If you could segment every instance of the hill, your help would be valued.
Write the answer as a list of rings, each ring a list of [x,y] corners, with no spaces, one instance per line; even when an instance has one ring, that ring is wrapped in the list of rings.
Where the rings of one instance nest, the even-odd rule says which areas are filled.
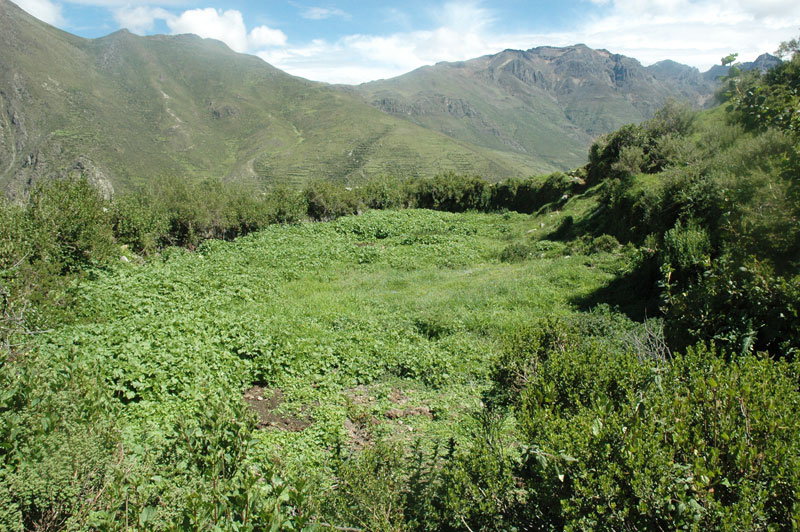
[[[629,123],[638,123],[648,118],[669,99],[684,100],[699,108],[709,102],[716,84],[715,79],[705,79],[697,69],[668,60],[646,68],[634,59],[581,45],[562,47],[538,47],[526,51],[510,50],[462,62],[442,63],[421,68],[400,77],[363,84],[352,89],[374,106],[386,112],[461,140],[498,150],[527,155],[563,169],[583,164],[587,148],[595,137]]]
[[[123,30],[92,41],[65,33],[33,18],[6,0],[0,0],[0,184],[13,194],[45,175],[85,174],[108,190],[125,188],[163,174],[192,178],[256,179],[270,185],[276,182],[302,183],[312,176],[351,183],[373,174],[428,175],[443,171],[475,172],[496,178],[550,171],[552,167],[531,157],[472,146],[379,112],[358,99],[321,84],[288,75],[253,56],[237,54],[222,43],[189,35],[140,37]]]

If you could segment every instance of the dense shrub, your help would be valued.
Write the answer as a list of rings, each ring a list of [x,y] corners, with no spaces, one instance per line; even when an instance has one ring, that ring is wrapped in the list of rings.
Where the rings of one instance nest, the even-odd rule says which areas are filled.
[[[32,232],[29,238],[33,239],[31,262],[50,264],[58,273],[65,274],[78,272],[92,266],[100,265],[113,255],[114,241],[105,202],[97,190],[84,178],[68,178],[42,182],[31,193],[27,211]]]
[[[484,210],[488,208],[490,195],[488,182],[480,177],[461,175],[450,172],[445,174],[441,174],[429,179],[420,179],[410,184],[414,200],[415,207],[454,212],[463,212],[469,210]]]
[[[682,139],[690,133],[696,115],[688,106],[670,101],[649,120],[640,125],[627,125],[612,133],[603,136],[590,147],[589,162],[586,166],[587,180],[591,185],[607,179],[622,178],[640,173],[656,173],[663,170],[683,154]]]
[[[31,192],[29,201],[21,205],[13,205],[3,202],[0,221],[0,308],[2,321],[0,335],[3,344],[9,350],[15,334],[36,329],[69,316],[69,304],[74,293],[71,280],[93,268],[103,267],[115,254],[115,244],[105,201],[86,179],[78,178],[40,182]]]
[[[286,224],[299,222],[305,219],[308,210],[308,206],[306,200],[301,192],[284,186],[277,186],[266,193],[266,216],[269,223]]]
[[[119,243],[128,246],[137,253],[142,253],[148,255],[156,252],[168,238],[169,224],[168,212],[161,205],[157,205],[153,196],[141,192],[123,195],[113,199],[111,212],[114,233]]]
[[[510,244],[503,249],[500,255],[500,260],[503,262],[518,262],[526,260],[532,257],[535,250],[533,246],[523,243],[513,243],[515,244]]]
[[[693,268],[687,268],[674,276],[669,263],[663,265],[668,338],[674,346],[681,347],[701,339],[713,338],[733,352],[750,352],[754,350],[769,350],[773,355],[793,358],[800,347],[800,338],[797,333],[800,322],[800,277],[779,277],[767,266],[755,259],[742,259],[726,256],[718,259],[693,277],[682,282],[678,278]],[[694,260],[695,254],[686,250],[685,260]]]
[[[352,191],[329,181],[318,179],[309,182],[305,187],[303,192],[307,205],[308,215],[312,220],[327,221],[343,216],[357,213],[360,209],[360,202]]]
[[[374,209],[390,209],[406,207],[410,201],[410,188],[413,182],[407,182],[397,177],[385,175],[384,176],[374,177],[368,180],[361,190],[364,205],[369,208]]]
[[[621,529],[790,529],[797,524],[800,481],[796,432],[800,397],[795,384],[797,367],[750,355],[727,362],[713,348],[695,347],[665,365],[647,367],[634,356],[589,348],[552,351],[531,377],[522,396],[522,425],[528,447],[525,464],[520,473],[529,488],[541,529],[557,528],[606,530]]]

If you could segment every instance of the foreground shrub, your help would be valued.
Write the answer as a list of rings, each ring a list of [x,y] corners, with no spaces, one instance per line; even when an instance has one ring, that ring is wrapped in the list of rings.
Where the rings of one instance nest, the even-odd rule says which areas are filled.
[[[106,204],[98,191],[84,178],[66,178],[43,182],[32,191],[27,211],[33,233],[28,237],[32,239],[32,254],[29,262],[49,263],[59,274],[74,273],[101,264],[113,255],[114,243]]]
[[[713,529],[718,530],[792,529],[800,523],[800,442],[795,435],[800,428],[800,395],[796,387],[798,366],[749,355],[728,362],[713,348],[699,346],[665,364],[648,367],[631,354],[605,352],[597,348],[551,350],[528,381],[521,399],[521,419],[526,447],[526,462],[519,474],[528,487],[540,529],[599,530]]]

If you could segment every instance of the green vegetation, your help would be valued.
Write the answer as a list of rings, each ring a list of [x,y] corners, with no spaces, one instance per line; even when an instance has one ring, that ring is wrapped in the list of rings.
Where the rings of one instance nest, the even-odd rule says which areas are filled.
[[[588,183],[601,183],[601,206],[592,217],[572,226],[567,235],[606,232],[648,250],[649,256],[627,280],[640,284],[649,278],[651,316],[660,306],[667,319],[667,334],[674,347],[683,348],[699,340],[714,339],[736,353],[767,349],[777,355],[792,357],[798,345],[800,242],[798,238],[798,198],[797,177],[800,166],[800,139],[796,123],[799,56],[762,76],[753,72],[729,78],[726,107],[698,116],[681,107],[669,106],[641,126],[628,126],[602,139],[592,147],[587,172]]]
[[[640,126],[626,126],[593,145],[588,166],[570,173],[494,183],[457,173],[403,181],[381,177],[351,188],[315,179],[299,190],[165,180],[108,201],[83,177],[40,183],[26,202],[0,208],[0,293],[2,300],[0,379],[0,528],[11,530],[689,530],[792,530],[800,527],[800,323],[800,295],[797,180],[800,143],[792,110],[800,54],[791,61],[763,76],[733,72],[724,107],[697,114],[672,103]]]

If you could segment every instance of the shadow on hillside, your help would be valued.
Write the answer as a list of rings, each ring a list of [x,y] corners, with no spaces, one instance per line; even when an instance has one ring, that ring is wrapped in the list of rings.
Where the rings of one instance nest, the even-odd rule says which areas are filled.
[[[588,311],[600,304],[606,304],[624,314],[634,321],[643,321],[647,318],[659,315],[658,269],[653,261],[645,261],[634,270],[622,276],[616,278],[604,286],[585,296],[573,298],[569,301],[583,311]]]

